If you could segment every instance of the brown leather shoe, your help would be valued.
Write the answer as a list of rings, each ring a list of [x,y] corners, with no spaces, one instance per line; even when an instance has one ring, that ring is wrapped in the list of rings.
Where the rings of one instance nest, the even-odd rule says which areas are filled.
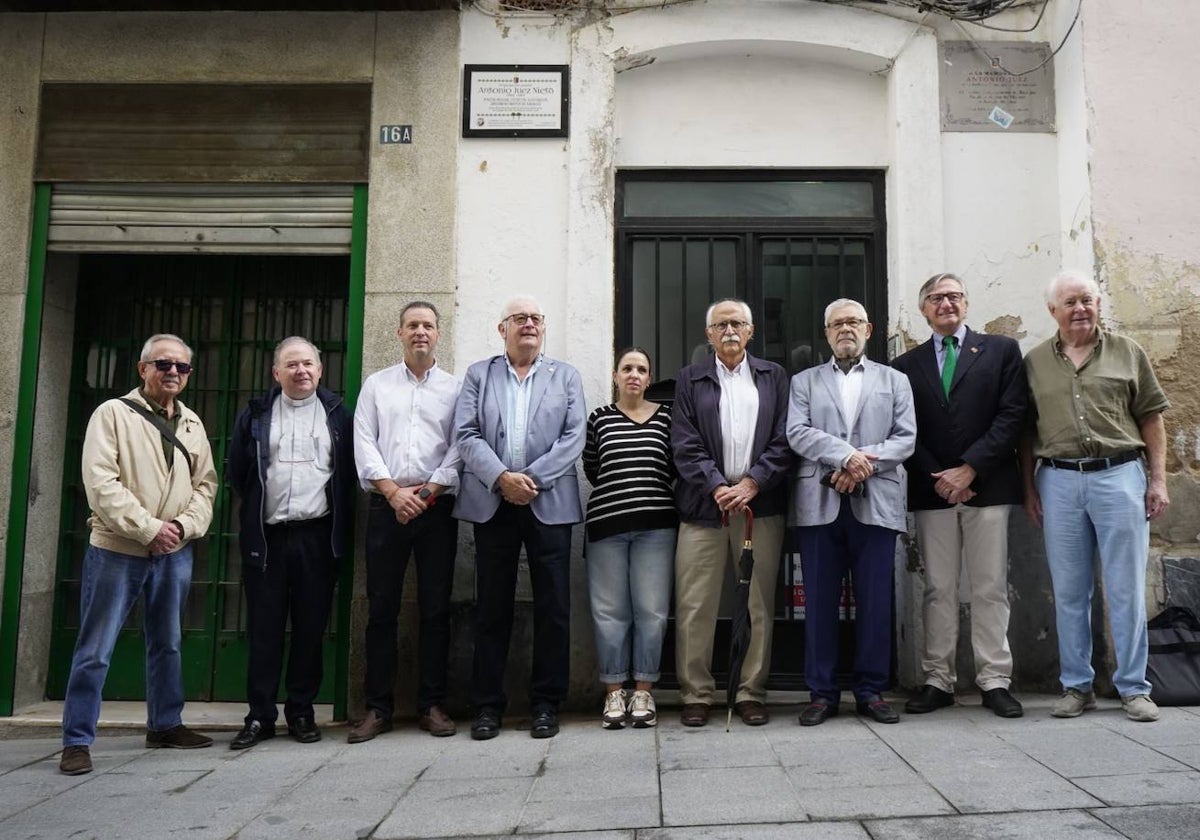
[[[735,704],[734,710],[747,726],[760,726],[769,722],[770,717],[767,708],[763,703],[756,701],[742,701]]]
[[[432,706],[419,719],[419,726],[421,730],[429,732],[432,736],[441,737],[452,736],[456,734],[456,723],[438,706]]]
[[[347,733],[347,742],[352,744],[368,741],[383,733],[391,731],[392,727],[392,719],[383,717],[376,709],[368,709],[365,718]]]
[[[90,748],[86,745],[67,746],[63,749],[59,768],[61,773],[72,776],[90,773],[93,767],[90,755]]]
[[[683,705],[680,717],[681,722],[684,726],[697,727],[707,725],[709,713],[709,708],[708,704],[694,703]]]

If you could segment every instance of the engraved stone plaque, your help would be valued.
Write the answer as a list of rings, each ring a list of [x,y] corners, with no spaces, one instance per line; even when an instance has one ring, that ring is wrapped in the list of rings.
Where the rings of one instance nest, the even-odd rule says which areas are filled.
[[[940,67],[941,129],[948,132],[1054,132],[1055,124],[1053,63],[1048,44],[1010,41],[944,41],[939,45]]]

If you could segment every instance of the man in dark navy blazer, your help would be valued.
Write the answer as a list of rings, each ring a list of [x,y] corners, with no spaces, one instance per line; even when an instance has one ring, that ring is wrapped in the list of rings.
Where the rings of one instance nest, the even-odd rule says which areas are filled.
[[[917,418],[917,448],[907,463],[909,509],[913,511],[925,570],[923,688],[905,705],[908,713],[926,713],[954,703],[960,567],[965,566],[970,585],[971,637],[978,685],[984,704],[1001,717],[1020,717],[1024,710],[1009,692],[1013,662],[1007,636],[1010,609],[1007,591],[1007,526],[1011,507],[1022,502],[1016,446],[1027,408],[1027,383],[1020,347],[1012,338],[977,333],[965,325],[968,303],[964,282],[954,274],[933,275],[919,290],[919,308],[934,332],[930,340],[895,359],[894,366],[910,378]]]

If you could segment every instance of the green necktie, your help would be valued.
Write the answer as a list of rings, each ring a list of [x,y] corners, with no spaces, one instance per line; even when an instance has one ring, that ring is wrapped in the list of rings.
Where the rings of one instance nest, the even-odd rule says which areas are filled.
[[[952,335],[943,338],[943,344],[945,352],[945,357],[942,372],[942,382],[946,396],[948,399],[956,366],[957,358],[957,338]]]

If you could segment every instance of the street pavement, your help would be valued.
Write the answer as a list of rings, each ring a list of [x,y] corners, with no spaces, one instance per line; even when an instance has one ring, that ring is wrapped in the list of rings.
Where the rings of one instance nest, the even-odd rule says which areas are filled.
[[[107,730],[93,747],[94,773],[74,778],[57,773],[58,732],[17,719],[0,732],[0,839],[222,838],[348,838],[540,837],[557,840],[945,840],[952,838],[1200,838],[1200,708],[1164,708],[1158,723],[1131,723],[1112,699],[1076,720],[1050,718],[1051,697],[1024,697],[1027,716],[1012,721],[997,718],[970,697],[961,705],[923,716],[903,715],[899,726],[863,722],[845,702],[840,715],[817,727],[798,727],[798,706],[773,706],[770,724],[752,729],[736,720],[727,734],[723,714],[703,729],[683,728],[674,709],[664,709],[657,729],[604,731],[595,717],[565,716],[559,737],[534,741],[510,717],[496,740],[473,742],[463,721],[455,738],[432,738],[409,721],[369,743],[347,745],[344,727],[326,727],[323,741],[304,746],[283,735],[245,751],[229,751],[230,731],[214,731],[215,747],[198,750],[147,750],[138,730]],[[185,721],[212,724],[211,708],[196,704],[185,709]],[[243,713],[239,707],[227,707],[227,726]]]

